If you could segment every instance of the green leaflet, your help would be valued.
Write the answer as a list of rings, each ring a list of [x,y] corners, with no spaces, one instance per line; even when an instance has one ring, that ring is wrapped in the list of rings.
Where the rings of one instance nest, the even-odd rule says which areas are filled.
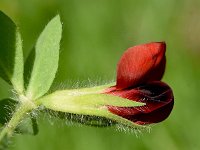
[[[36,99],[44,95],[49,89],[55,77],[56,72],[58,67],[59,55],[60,43],[62,31],[62,26],[61,24],[59,15],[58,15],[52,19],[47,25],[39,37],[35,47],[35,58],[32,71],[31,74],[30,80],[27,89],[26,96],[32,99]]]
[[[106,106],[130,107],[140,106],[144,105],[144,103],[140,103],[123,98],[115,96],[104,94],[100,94],[100,90],[101,91],[106,87],[104,86],[100,86],[102,87],[87,88],[83,89],[69,90],[58,91],[51,94],[43,97],[37,101],[39,103],[43,105],[47,108],[52,110],[57,111],[75,114],[86,115],[101,117],[103,117],[132,128],[136,128],[143,127],[143,126],[138,125],[126,119],[116,115],[108,111]]]
[[[12,20],[6,15],[2,12],[0,10],[0,37],[1,35],[0,42],[0,77],[1,77],[10,84],[12,84],[13,85],[15,90],[19,93],[22,93],[24,90],[23,71],[24,70],[22,44],[21,36],[18,30],[18,29]]]

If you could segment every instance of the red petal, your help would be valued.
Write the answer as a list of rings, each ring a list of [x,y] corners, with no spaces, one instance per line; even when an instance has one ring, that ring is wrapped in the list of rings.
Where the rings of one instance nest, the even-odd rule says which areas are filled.
[[[161,79],[164,73],[166,60],[165,59],[165,54],[166,44],[163,42],[153,42],[155,43],[150,43],[136,46],[129,48],[122,56],[118,64],[117,71],[117,81],[116,88],[120,90],[121,89],[123,89],[136,86],[144,83],[148,81],[159,80]]]
[[[117,96],[118,96],[129,99],[134,101],[143,102],[147,104],[144,106],[126,108],[128,107],[118,107],[108,106],[109,111],[113,113],[128,119],[136,123],[141,124],[145,124],[154,123],[162,121],[167,118],[171,111],[173,107],[174,99],[172,91],[170,87],[166,84],[162,82],[158,81],[154,81],[148,83],[144,85],[133,89],[119,90],[111,91],[107,92],[107,94],[111,94]]]

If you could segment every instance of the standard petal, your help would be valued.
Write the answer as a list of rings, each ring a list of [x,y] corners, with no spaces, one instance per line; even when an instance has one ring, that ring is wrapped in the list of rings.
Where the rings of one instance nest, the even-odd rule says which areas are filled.
[[[154,81],[133,89],[110,91],[106,93],[118,96],[129,99],[134,101],[143,102],[147,104],[145,106],[135,107],[128,107],[130,108],[124,107],[118,107],[108,106],[109,111],[113,113],[128,119],[134,122],[139,124],[143,124],[156,123],[162,121],[167,118],[171,111],[173,107],[174,101],[173,93],[170,87],[166,84],[162,82],[158,81]]]
[[[137,86],[138,85],[142,84],[148,81],[159,80],[161,79],[164,73],[165,67],[165,54],[166,44],[163,42],[154,42],[152,43],[151,43],[135,46],[128,49],[122,56],[118,64],[117,69],[117,81],[116,88],[120,90],[120,89],[124,89]]]

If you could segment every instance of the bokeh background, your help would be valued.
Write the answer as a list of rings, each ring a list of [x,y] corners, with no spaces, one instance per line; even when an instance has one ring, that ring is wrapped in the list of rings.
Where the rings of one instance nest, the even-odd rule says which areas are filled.
[[[54,85],[55,87],[73,85],[83,85],[108,82],[114,80],[116,75],[115,71],[117,62],[124,50],[133,45],[154,41],[166,41],[167,45],[167,68],[163,81],[167,82],[173,89],[175,97],[175,104],[174,109],[170,117],[165,121],[152,127],[151,133],[144,132],[137,137],[136,135],[123,132],[118,132],[112,128],[94,128],[96,127],[66,125],[61,121],[54,121],[41,117],[39,119],[39,134],[35,136],[27,135],[18,135],[13,138],[13,143],[10,148],[12,150],[102,150],[108,150],[112,149],[117,150],[153,150],[157,149],[164,150],[198,150],[200,147],[200,100],[199,96],[200,88],[200,17],[200,0],[42,0],[0,0],[0,9],[13,19],[20,28],[23,37],[24,51],[26,57],[43,28],[52,17],[59,13],[62,19],[64,29],[61,47],[60,64],[56,79]],[[5,98],[11,95],[9,87],[4,81],[0,80],[0,99]]]

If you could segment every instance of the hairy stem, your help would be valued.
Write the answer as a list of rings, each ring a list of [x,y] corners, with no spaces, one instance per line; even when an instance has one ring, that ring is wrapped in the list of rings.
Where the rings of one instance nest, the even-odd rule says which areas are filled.
[[[24,98],[26,97],[22,96],[20,97],[19,97],[21,101],[21,102],[12,116],[12,117],[8,123],[7,123],[3,129],[0,134],[0,144],[1,144],[4,138],[4,137],[8,137],[8,138],[12,136],[13,132],[20,122],[25,116],[28,113],[35,108],[32,102]]]

